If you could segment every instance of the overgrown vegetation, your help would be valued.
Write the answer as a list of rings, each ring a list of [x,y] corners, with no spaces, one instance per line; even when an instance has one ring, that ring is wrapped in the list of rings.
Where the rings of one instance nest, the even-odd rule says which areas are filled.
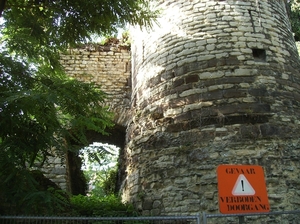
[[[122,203],[120,198],[114,195],[110,195],[106,197],[91,196],[87,197],[85,196],[80,195],[76,196],[71,197],[71,204],[74,214],[74,215],[85,216],[111,217],[130,216],[137,216],[138,214],[135,210],[131,204],[126,204]]]
[[[36,170],[30,172],[27,168],[22,170],[16,170],[15,169],[16,173],[12,173],[9,180],[5,180],[5,184],[9,184],[11,189],[8,190],[7,188],[3,187],[4,184],[1,184],[0,195],[0,215],[6,214],[7,215],[28,214],[33,215],[50,214],[67,214],[71,211],[70,196],[69,194],[59,188],[51,181],[45,177],[41,172]]]
[[[80,150],[80,156],[83,162],[82,169],[85,175],[89,188],[87,193],[90,195],[100,197],[105,197],[111,195],[117,194],[116,184],[117,176],[117,162],[119,153],[119,149],[115,146],[106,144],[98,143],[94,143]]]
[[[1,19],[0,28],[0,127],[0,201],[1,213],[12,212],[16,214],[32,213],[42,215],[50,213],[57,214],[68,211],[68,196],[62,194],[49,183],[45,183],[41,178],[36,179],[32,172],[38,166],[42,166],[50,154],[65,154],[67,150],[75,152],[88,144],[85,134],[88,129],[105,135],[107,128],[112,126],[112,116],[107,107],[103,106],[107,96],[96,83],[85,83],[69,78],[63,70],[59,62],[59,54],[71,46],[76,46],[77,43],[88,42],[93,33],[101,36],[112,35],[121,27],[127,24],[143,26],[151,26],[158,13],[151,11],[147,0],[137,0],[103,1],[95,0],[86,1],[76,0],[69,1],[27,0],[2,0],[0,6],[0,15]]]
[[[298,0],[291,0],[287,2],[290,8],[290,19],[293,33],[296,41],[300,41],[300,1]]]
[[[92,34],[97,34],[103,36],[113,36],[118,28],[126,24],[145,26],[151,27],[158,13],[151,10],[147,0],[137,0],[103,1],[95,0],[86,1],[76,0],[69,1],[27,0],[3,0],[0,5],[1,29],[0,76],[0,183],[0,214],[65,215],[75,214],[85,216],[102,216],[137,215],[131,205],[123,204],[115,194],[114,183],[116,170],[111,170],[105,181],[100,184],[90,196],[72,196],[58,188],[40,173],[35,170],[37,165],[41,166],[52,152],[64,154],[67,150],[76,151],[88,143],[84,133],[90,129],[106,135],[106,128],[112,126],[112,115],[107,108],[102,105],[106,99],[105,93],[101,91],[101,87],[94,83],[83,83],[69,78],[64,72],[59,62],[59,53],[76,44],[89,41]],[[296,40],[300,39],[300,5],[298,0],[291,0],[291,21]],[[130,42],[126,33],[123,39],[125,46]]]

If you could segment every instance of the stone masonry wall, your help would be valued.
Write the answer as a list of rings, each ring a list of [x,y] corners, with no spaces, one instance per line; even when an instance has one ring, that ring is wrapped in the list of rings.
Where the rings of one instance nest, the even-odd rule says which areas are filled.
[[[131,32],[133,40],[132,49],[132,77],[133,89],[132,102],[133,118],[128,127],[126,148],[127,156],[127,178],[123,188],[123,200],[132,202],[146,215],[166,215],[193,214],[204,211],[211,213],[218,212],[218,197],[216,169],[219,164],[242,164],[261,165],[264,169],[271,211],[299,209],[300,196],[300,145],[299,140],[300,90],[299,61],[286,10],[286,2],[282,0],[249,1],[219,0],[160,0],[157,7],[163,11],[158,24],[150,31],[134,28]]]
[[[126,147],[126,168],[127,177],[123,183],[122,194],[124,201],[130,201],[146,215],[175,215],[194,214],[200,212],[218,213],[218,197],[216,169],[219,164],[250,164],[263,166],[265,173],[271,211],[299,209],[300,194],[300,145],[298,137],[300,120],[299,63],[298,55],[289,24],[285,0],[247,1],[223,0],[159,0],[156,5],[163,11],[158,25],[150,31],[135,29],[131,31],[134,42],[132,46],[132,80],[130,76],[130,51],[114,46],[94,46],[70,50],[68,54],[62,56],[61,61],[69,75],[84,81],[95,81],[102,84],[103,90],[108,93],[111,100],[109,105],[116,115],[115,122],[120,125],[127,126]],[[56,159],[52,168],[47,172],[53,176],[58,175],[62,181],[66,169],[58,167],[59,159]],[[51,170],[59,170],[57,175]]]
[[[131,88],[131,71],[130,52],[128,47],[123,47],[116,45],[107,46],[95,45],[87,46],[82,48],[70,49],[67,54],[61,56],[61,62],[64,67],[67,74],[82,81],[89,82],[95,82],[101,85],[101,89],[108,94],[108,98],[107,103],[112,111],[116,114],[114,120],[118,125],[126,126],[128,118],[127,118],[130,106]]]
[[[45,176],[51,180],[61,188],[61,189],[68,190],[68,183],[66,159],[62,156],[50,156],[46,159],[48,159],[44,165],[40,170],[44,173]]]
[[[130,68],[130,51],[128,47],[123,47],[116,45],[111,45],[107,46],[101,45],[92,45],[74,49],[69,49],[67,54],[61,54],[61,63],[65,69],[66,73],[72,77],[87,82],[95,82],[101,85],[101,89],[108,94],[107,104],[110,108],[111,111],[115,113],[114,122],[118,125],[125,127],[129,119],[131,90],[131,82],[130,77],[131,73]],[[68,182],[68,167],[64,157],[53,156],[48,158],[49,161],[45,165],[43,169],[42,169],[46,176],[56,183],[63,189],[69,189]]]

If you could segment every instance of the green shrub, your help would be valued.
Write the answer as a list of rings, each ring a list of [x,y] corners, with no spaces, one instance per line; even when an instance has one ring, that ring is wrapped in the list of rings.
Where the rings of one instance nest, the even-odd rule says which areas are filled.
[[[126,204],[122,203],[120,198],[114,195],[107,196],[102,198],[94,196],[88,196],[79,195],[75,196],[71,196],[71,205],[75,213],[75,215],[84,216],[89,216],[108,217],[133,216],[137,216],[137,212],[136,212],[131,204]]]
[[[14,168],[15,173],[11,173],[9,178],[4,179],[4,181],[0,182],[0,215],[43,215],[66,214],[70,213],[70,203],[69,194],[62,190],[58,187],[50,180],[43,175],[42,172],[35,170],[31,171],[27,169],[18,169]],[[3,169],[2,172],[3,175]]]
[[[94,184],[94,189],[89,193],[94,196],[106,197],[107,195],[111,195],[116,194],[116,190],[117,172],[117,167],[113,167],[115,168],[110,168],[110,169],[106,171],[105,175],[101,175],[105,178],[102,178],[98,176],[97,180]]]

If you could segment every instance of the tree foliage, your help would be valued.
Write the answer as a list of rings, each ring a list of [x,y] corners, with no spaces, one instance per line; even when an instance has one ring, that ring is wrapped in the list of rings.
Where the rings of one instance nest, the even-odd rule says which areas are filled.
[[[89,189],[88,194],[93,196],[104,197],[113,194],[117,193],[116,185],[117,180],[118,164],[117,166],[118,154],[119,148],[113,145],[104,144],[100,143],[94,143],[80,150],[80,156],[83,162],[83,169],[85,176],[89,183]]]
[[[50,62],[54,63],[53,53],[61,49],[89,39],[91,34],[106,35],[116,32],[118,28],[128,24],[144,26],[150,26],[157,13],[152,13],[146,0],[123,0],[119,1],[107,0],[92,0],[88,1],[74,0],[6,0],[6,7],[3,14],[5,21],[3,30],[4,40],[11,51],[15,51],[22,55],[39,60],[47,58]]]
[[[290,19],[293,33],[294,33],[295,40],[298,41],[300,40],[300,1],[298,0],[290,0],[288,4],[289,4],[290,10]]]
[[[40,190],[39,182],[32,177],[32,170],[34,166],[43,164],[48,155],[55,149],[59,152],[70,150],[69,141],[75,142],[80,146],[88,144],[85,135],[86,130],[93,130],[105,134],[106,128],[112,126],[112,115],[104,105],[106,98],[105,94],[96,83],[85,83],[69,78],[64,72],[59,62],[59,53],[79,42],[87,41],[92,34],[105,35],[115,32],[117,28],[127,23],[142,26],[150,26],[157,13],[151,11],[147,2],[143,0],[122,0],[118,1],[108,0],[92,0],[88,1],[72,0],[2,0],[0,4],[0,16],[2,16],[0,31],[1,44],[0,61],[0,168],[0,205],[11,205],[14,209],[25,205],[32,205],[46,195],[51,195],[47,189]],[[40,195],[35,198],[31,195]]]

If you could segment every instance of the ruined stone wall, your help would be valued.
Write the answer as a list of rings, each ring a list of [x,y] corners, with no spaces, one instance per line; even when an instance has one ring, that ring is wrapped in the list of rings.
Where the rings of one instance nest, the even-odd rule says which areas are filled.
[[[131,73],[130,66],[130,48],[116,45],[103,46],[105,45],[91,45],[80,48],[69,49],[67,53],[61,55],[61,59],[60,61],[68,75],[79,80],[87,82],[95,82],[101,85],[101,89],[108,94],[108,98],[105,104],[110,107],[110,111],[114,112],[114,122],[116,126],[125,127],[129,119],[130,111],[131,83],[130,77]],[[49,178],[57,184],[63,189],[69,190],[68,165],[65,156],[54,156],[48,158],[48,161],[42,170],[48,178]],[[112,136],[116,140],[115,144],[121,147],[119,144],[123,145],[122,136]]]
[[[133,38],[132,51],[133,91],[132,100],[133,118],[128,127],[127,138],[127,178],[123,188],[123,200],[132,202],[146,215],[167,215],[192,214],[204,211],[211,213],[218,212],[218,197],[216,169],[219,164],[250,164],[263,166],[265,173],[271,211],[299,209],[300,196],[300,145],[299,141],[300,89],[299,63],[297,50],[293,38],[287,15],[285,1],[281,0],[258,1],[254,0],[243,1],[223,0],[160,0],[157,5],[162,12],[159,24],[150,31],[135,29],[131,31]]]
[[[131,71],[130,52],[128,48],[129,47],[113,46],[90,45],[92,46],[86,46],[82,48],[70,49],[65,55],[61,55],[61,62],[67,74],[79,80],[87,82],[95,82],[101,85],[101,89],[108,94],[107,104],[115,114],[114,120],[116,124],[126,126],[129,108],[130,107],[131,87]]]
[[[63,155],[59,156],[50,156],[46,159],[48,159],[45,163],[43,167],[41,168],[40,169],[47,178],[48,178],[61,188],[61,189],[68,190],[68,181],[67,172],[66,157],[65,159]]]

